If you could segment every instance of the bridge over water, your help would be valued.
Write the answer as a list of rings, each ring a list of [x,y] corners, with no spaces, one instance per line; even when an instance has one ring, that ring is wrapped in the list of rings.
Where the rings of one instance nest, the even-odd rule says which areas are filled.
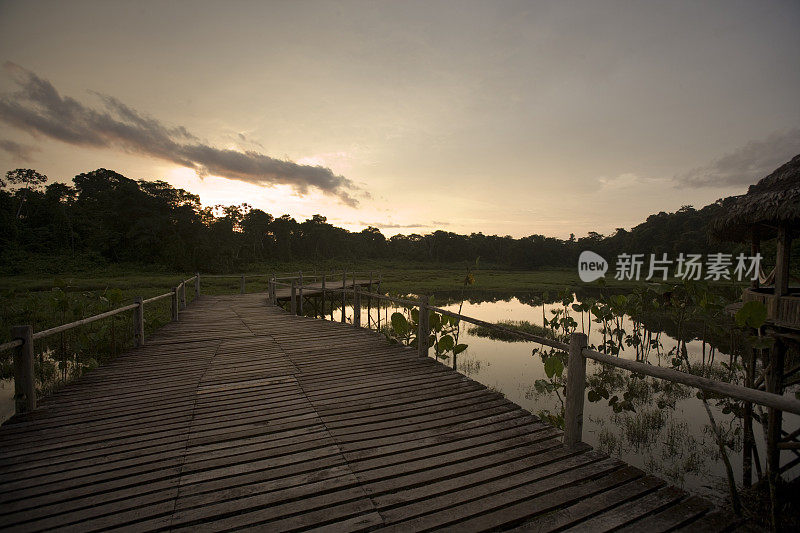
[[[0,527],[14,531],[127,529],[132,530],[208,530],[257,529],[267,531],[449,530],[472,531],[500,529],[601,531],[732,530],[744,526],[734,517],[619,460],[605,456],[582,443],[564,446],[562,433],[498,394],[413,349],[389,343],[379,334],[353,325],[296,316],[268,303],[272,293],[200,297],[140,347],[133,349],[41,401],[37,409],[0,427]]]

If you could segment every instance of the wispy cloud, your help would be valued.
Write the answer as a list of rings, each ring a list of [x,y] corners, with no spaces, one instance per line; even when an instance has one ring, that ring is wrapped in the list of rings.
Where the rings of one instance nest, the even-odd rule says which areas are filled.
[[[445,226],[450,224],[446,222],[440,222],[434,221],[428,224],[403,224],[387,223],[373,222],[359,221],[360,225],[375,227],[381,229],[412,229],[417,228],[421,229]]]
[[[10,154],[16,158],[23,161],[30,161],[32,158],[32,152],[37,151],[35,147],[18,143],[7,139],[0,139],[0,149]]]
[[[54,139],[74,145],[118,149],[157,158],[194,169],[201,175],[210,174],[261,185],[289,185],[300,194],[306,194],[311,187],[338,198],[343,204],[355,206],[359,203],[352,195],[363,192],[351,180],[335,174],[328,168],[317,165],[306,165],[274,158],[254,150],[239,151],[218,148],[205,143],[181,126],[169,127],[154,118],[143,115],[112,96],[94,93],[103,104],[100,108],[89,107],[68,96],[62,96],[50,82],[10,61],[3,65],[13,77],[20,90],[0,96],[0,121],[34,135]]]
[[[800,152],[800,128],[796,128],[783,132],[775,132],[763,140],[751,141],[735,150],[715,160],[706,166],[694,169],[675,178],[679,186],[700,187],[732,186],[749,185],[754,183],[768,174]]]

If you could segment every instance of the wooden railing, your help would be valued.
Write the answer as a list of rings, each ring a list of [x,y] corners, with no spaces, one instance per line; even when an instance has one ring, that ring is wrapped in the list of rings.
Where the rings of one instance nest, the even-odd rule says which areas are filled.
[[[289,309],[292,314],[304,315],[304,290],[309,289],[321,292],[321,306],[323,313],[326,306],[326,294],[332,292],[341,293],[342,310],[341,321],[345,322],[345,309],[348,289],[356,287],[360,275],[364,276],[360,281],[366,281],[370,291],[374,283],[378,288],[381,283],[381,274],[373,272],[344,271],[339,272],[335,271],[320,274],[314,273],[311,277],[300,272],[296,275],[279,277],[272,275],[268,283],[268,297],[271,304],[278,304],[276,289],[280,286],[289,288]],[[341,286],[337,289],[329,289],[327,285],[329,281],[338,282],[341,278]],[[320,287],[307,287],[305,283],[320,283]]]
[[[588,337],[582,333],[571,333],[568,343],[508,328],[430,305],[428,296],[422,296],[417,300],[395,297],[363,290],[354,282],[346,289],[352,293],[353,317],[353,326],[361,327],[361,304],[364,297],[391,302],[399,306],[420,309],[417,336],[417,349],[419,357],[429,357],[429,315],[431,311],[457,319],[464,322],[493,329],[566,352],[568,356],[565,407],[564,445],[573,446],[582,440],[584,400],[586,388],[586,360],[590,359],[603,364],[659,379],[677,383],[751,404],[757,404],[767,408],[772,412],[786,412],[800,415],[800,400],[772,392],[715,380],[669,368],[665,368],[606,354],[588,347]],[[792,443],[775,443],[776,447],[782,449],[794,447]],[[344,319],[345,300],[342,296],[342,323]],[[297,288],[296,279],[292,279],[290,286]],[[292,305],[292,310],[297,313],[297,305]],[[325,290],[323,285],[322,296],[324,300]],[[770,427],[769,432],[774,433],[775,429]],[[271,287],[276,285],[272,280]]]
[[[14,348],[13,364],[14,368],[15,406],[16,413],[30,412],[36,409],[37,401],[34,365],[34,341],[67,331],[71,329],[128,312],[133,310],[133,342],[136,347],[145,346],[144,319],[144,306],[171,297],[171,319],[177,322],[181,309],[187,308],[186,284],[194,282],[195,297],[200,296],[200,273],[194,276],[181,281],[168,292],[146,299],[138,298],[131,304],[69,323],[36,332],[31,325],[23,325],[13,326],[11,332],[12,340],[0,345],[0,352]]]

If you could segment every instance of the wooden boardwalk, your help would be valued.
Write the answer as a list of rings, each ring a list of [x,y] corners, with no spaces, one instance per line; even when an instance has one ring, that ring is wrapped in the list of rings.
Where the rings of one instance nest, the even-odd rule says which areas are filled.
[[[330,279],[326,281],[326,287],[327,297],[336,301],[341,301],[342,287],[352,292],[354,282],[357,287],[365,288],[377,285],[377,280],[372,281],[367,279],[355,279],[357,280],[348,279],[346,283],[341,279]],[[303,296],[307,297],[321,295],[322,291],[322,283],[321,282],[304,282],[303,287]],[[276,288],[275,295],[278,300],[288,300],[291,296],[291,288],[286,286],[285,284],[281,284]]]
[[[418,359],[414,350],[388,344],[380,335],[345,324],[297,317],[266,304],[266,294],[201,298],[140,348],[130,351],[42,402],[42,408],[26,420],[19,417],[0,427],[0,527],[14,531],[127,529],[132,531],[257,529],[264,531],[322,530],[327,531],[451,529],[456,532],[514,528],[523,531],[582,530],[664,531],[675,528],[690,531],[735,529],[738,523],[704,502],[584,445],[569,450],[561,445],[559,432],[496,393],[430,359]]]

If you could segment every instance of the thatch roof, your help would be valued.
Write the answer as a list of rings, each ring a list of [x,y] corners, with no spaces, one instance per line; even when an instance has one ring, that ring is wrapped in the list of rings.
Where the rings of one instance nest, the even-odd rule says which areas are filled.
[[[793,228],[800,228],[800,153],[757,183],[749,187],[747,194],[740,196],[725,214],[712,221],[710,229],[713,236],[723,240],[740,241],[748,241],[754,228],[758,228],[764,240],[773,236],[777,227],[786,226]]]

